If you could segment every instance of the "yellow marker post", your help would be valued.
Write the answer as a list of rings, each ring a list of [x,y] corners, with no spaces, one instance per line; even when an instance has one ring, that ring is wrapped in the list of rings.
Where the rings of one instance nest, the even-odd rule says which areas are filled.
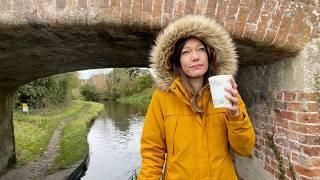
[[[24,112],[28,113],[28,107],[27,103],[22,103],[22,112]]]

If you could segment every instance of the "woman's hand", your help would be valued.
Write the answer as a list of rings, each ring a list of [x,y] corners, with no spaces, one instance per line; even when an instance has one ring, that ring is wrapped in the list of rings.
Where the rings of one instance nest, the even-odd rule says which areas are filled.
[[[227,107],[227,109],[229,113],[232,116],[230,117],[235,117],[239,115],[238,97],[238,94],[237,85],[234,79],[232,78],[231,77],[230,81],[232,88],[228,87],[225,88],[225,91],[229,92],[228,93],[225,97],[232,103],[232,107]]]

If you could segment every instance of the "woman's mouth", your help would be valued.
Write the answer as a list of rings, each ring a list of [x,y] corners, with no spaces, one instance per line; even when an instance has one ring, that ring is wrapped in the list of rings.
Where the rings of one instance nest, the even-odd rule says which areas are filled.
[[[194,65],[190,66],[190,68],[195,69],[199,69],[203,67],[203,65],[201,64],[196,64],[198,65]]]

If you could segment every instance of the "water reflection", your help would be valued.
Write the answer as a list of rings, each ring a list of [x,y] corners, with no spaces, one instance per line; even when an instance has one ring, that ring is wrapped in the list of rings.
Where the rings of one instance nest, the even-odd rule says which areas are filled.
[[[105,109],[102,115],[102,116],[104,119],[108,119],[108,118],[112,120],[116,127],[118,129],[121,131],[126,132],[128,129],[130,125],[130,121],[132,117],[145,115],[146,111],[146,108],[141,106],[135,106],[128,104],[119,103],[111,101],[107,101],[103,104],[105,104]]]
[[[140,164],[140,138],[143,124],[143,120],[146,109],[145,107],[124,104],[113,102],[105,102],[105,109],[99,118],[97,118],[90,130],[88,137],[90,156],[90,161],[86,175],[81,179],[90,180],[115,180],[128,179],[129,176],[132,170],[139,168]]]

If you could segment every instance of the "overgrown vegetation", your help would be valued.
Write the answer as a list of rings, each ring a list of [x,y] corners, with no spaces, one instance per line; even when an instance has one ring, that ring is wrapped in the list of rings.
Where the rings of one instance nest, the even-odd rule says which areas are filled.
[[[152,77],[148,70],[141,70],[138,68],[114,68],[109,74],[105,75],[97,75],[90,78],[85,84],[80,87],[80,93],[84,100],[90,101],[109,100],[115,100],[121,97],[125,97],[140,93],[146,89],[153,87],[153,82]]]
[[[122,68],[117,68],[119,69],[114,69],[111,73],[107,75],[107,90],[105,95],[106,99],[116,99],[121,97],[133,95],[153,86],[153,83],[152,78],[150,73],[141,73],[139,69],[135,68],[128,69]]]
[[[17,91],[15,96],[16,98],[16,108],[20,107],[22,103],[27,103],[30,108],[34,109],[38,109],[50,106],[51,105],[64,104],[68,104],[71,99],[71,93],[72,89],[77,87],[80,85],[78,77],[76,73],[65,73],[67,74],[56,75],[45,78],[39,79],[24,85],[20,87]]]
[[[89,101],[98,101],[100,98],[100,96],[98,92],[95,87],[89,84],[86,84],[80,87],[80,92],[84,99],[84,100]]]

